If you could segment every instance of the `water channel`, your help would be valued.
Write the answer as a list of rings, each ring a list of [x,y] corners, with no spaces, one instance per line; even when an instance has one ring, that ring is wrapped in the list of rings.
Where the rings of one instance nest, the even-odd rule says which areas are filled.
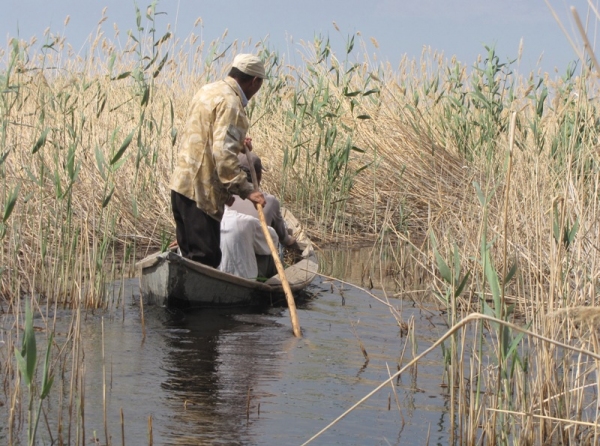
[[[412,358],[413,352],[423,351],[445,332],[444,318],[396,299],[391,302],[402,310],[404,320],[414,318],[416,337],[409,339],[404,336],[388,308],[359,289],[318,277],[297,307],[303,338],[293,337],[287,309],[282,307],[250,312],[201,311],[190,313],[171,312],[161,308],[145,308],[143,331],[139,303],[138,280],[129,280],[124,284],[127,306],[112,313],[87,314],[81,328],[85,358],[85,431],[91,444],[107,444],[107,435],[111,444],[149,445],[149,419],[153,445],[301,445],[371,391]],[[311,443],[317,445],[403,445],[448,444],[449,408],[442,382],[441,352],[434,352],[413,369],[377,393]],[[42,444],[52,444],[41,426]],[[0,411],[5,413],[9,404],[5,401]],[[383,298],[383,292],[372,290],[374,294]],[[0,443],[6,431],[0,429]]]

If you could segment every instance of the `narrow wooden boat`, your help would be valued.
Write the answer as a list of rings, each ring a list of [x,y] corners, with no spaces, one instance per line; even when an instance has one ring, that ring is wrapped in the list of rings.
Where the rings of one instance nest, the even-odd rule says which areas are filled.
[[[269,278],[265,283],[232,275],[182,257],[173,250],[153,254],[137,263],[140,279],[140,287],[145,303],[183,308],[224,307],[267,305],[283,297],[284,292],[279,275]],[[296,218],[286,209],[282,209],[282,214],[289,229],[293,231],[297,241],[295,263],[285,268],[285,274],[293,293],[302,290],[312,282],[318,270],[318,263],[310,240]]]

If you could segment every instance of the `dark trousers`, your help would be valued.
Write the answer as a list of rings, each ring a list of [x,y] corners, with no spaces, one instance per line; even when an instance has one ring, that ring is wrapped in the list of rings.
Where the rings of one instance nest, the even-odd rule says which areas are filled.
[[[179,247],[183,256],[190,259],[215,268],[219,265],[221,260],[220,237],[220,222],[214,219],[197,207],[196,202],[174,191],[171,191],[171,201],[172,209],[176,225],[176,236]]]
[[[257,264],[258,272],[258,277],[267,278],[272,277],[277,274],[276,266],[274,261],[272,255],[256,255]]]

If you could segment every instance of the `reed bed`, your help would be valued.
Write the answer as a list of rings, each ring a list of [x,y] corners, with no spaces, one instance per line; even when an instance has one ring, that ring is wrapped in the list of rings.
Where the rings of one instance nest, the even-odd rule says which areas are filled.
[[[18,376],[33,378],[32,327],[20,321],[22,301],[44,316],[50,307],[74,307],[73,332],[58,345],[52,338],[52,321],[45,318],[54,377],[68,361],[75,372],[60,383],[61,393],[70,399],[59,437],[68,444],[78,444],[85,438],[82,352],[78,351],[77,332],[81,310],[125,305],[121,299],[106,299],[106,283],[135,275],[135,262],[153,250],[164,248],[174,239],[168,184],[187,107],[195,88],[224,76],[235,53],[246,51],[260,53],[268,65],[269,79],[249,108],[254,146],[267,169],[263,184],[302,220],[319,247],[334,244],[354,246],[367,242],[395,257],[396,295],[423,288],[422,298],[434,298],[447,314],[449,335],[440,342],[447,354],[444,377],[453,409],[453,441],[462,444],[594,444],[598,435],[597,390],[598,234],[598,83],[587,68],[566,67],[563,75],[516,74],[517,61],[502,61],[490,46],[471,67],[427,49],[418,60],[405,59],[396,67],[375,60],[359,36],[349,36],[344,53],[335,55],[327,38],[304,44],[298,65],[292,66],[265,42],[203,42],[193,34],[182,40],[156,28],[151,8],[128,37],[118,30],[109,39],[100,22],[84,58],[74,52],[60,35],[43,34],[42,43],[14,39],[0,53],[0,209],[1,213],[0,292],[4,312],[15,314],[9,350],[29,339],[20,351],[22,365],[3,357],[2,368],[11,429],[23,430],[25,411],[35,420],[36,409],[20,402],[25,396]],[[29,387],[32,400],[44,401],[43,387]],[[470,313],[482,315],[460,324]]]

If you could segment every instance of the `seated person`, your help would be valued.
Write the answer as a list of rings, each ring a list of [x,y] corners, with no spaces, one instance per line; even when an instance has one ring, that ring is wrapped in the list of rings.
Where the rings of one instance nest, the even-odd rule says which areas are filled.
[[[280,201],[273,195],[263,192],[266,202],[263,211],[267,224],[275,230],[280,242],[284,246],[290,246],[294,244],[296,240],[293,236],[289,234],[281,213]],[[238,212],[258,218],[258,212],[253,203],[249,200],[245,200],[234,194],[235,200],[230,208]],[[263,168],[260,158],[253,152],[249,152],[256,174],[259,187],[261,181]],[[238,157],[242,169],[245,170],[248,176],[248,182],[252,182],[248,161],[246,154],[239,154]]]
[[[221,236],[220,245],[222,253],[222,258],[218,270],[248,279],[268,278],[276,274],[276,268],[272,258],[270,249],[264,235],[259,219],[239,212],[226,205],[223,217],[221,221]],[[276,233],[273,228],[269,227],[269,231],[276,247],[278,246]]]

